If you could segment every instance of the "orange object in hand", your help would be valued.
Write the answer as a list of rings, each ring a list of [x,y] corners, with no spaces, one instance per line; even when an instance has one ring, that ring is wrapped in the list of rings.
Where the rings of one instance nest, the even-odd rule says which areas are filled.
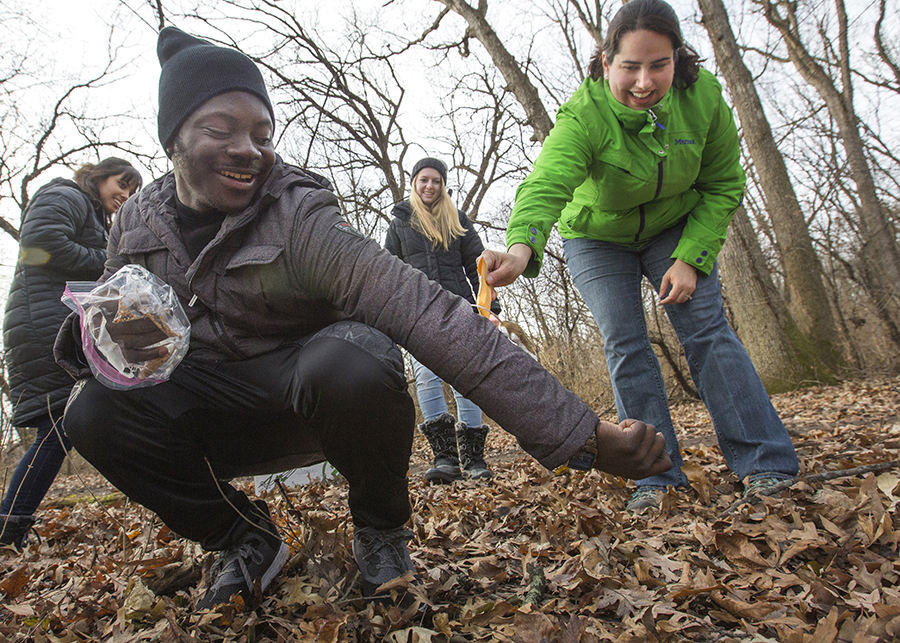
[[[477,262],[477,269],[480,279],[476,303],[478,312],[485,317],[490,318],[490,310],[492,289],[488,284],[486,280],[487,272],[484,266],[484,258],[480,256]]]

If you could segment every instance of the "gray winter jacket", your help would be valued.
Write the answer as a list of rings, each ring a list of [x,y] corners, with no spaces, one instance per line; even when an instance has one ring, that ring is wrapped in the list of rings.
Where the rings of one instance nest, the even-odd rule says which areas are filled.
[[[191,263],[175,223],[175,179],[169,173],[143,189],[121,209],[111,231],[105,278],[127,263],[140,263],[172,286],[185,307],[192,325],[190,351],[212,358],[239,359],[265,353],[290,340],[304,336],[342,319],[354,319],[384,332],[520,440],[522,447],[551,469],[567,460],[593,432],[599,419],[587,405],[497,331],[487,319],[473,314],[467,301],[448,292],[356,231],[341,216],[338,204],[326,180],[278,160],[267,180],[246,211],[227,217],[215,239]],[[57,357],[71,369],[76,346],[70,328],[64,328],[57,343]],[[440,333],[441,343],[432,341]]]

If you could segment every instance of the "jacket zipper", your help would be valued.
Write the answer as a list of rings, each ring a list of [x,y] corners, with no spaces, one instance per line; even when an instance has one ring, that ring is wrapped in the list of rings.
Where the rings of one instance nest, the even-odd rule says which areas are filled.
[[[639,228],[634,238],[634,242],[639,242],[641,234],[645,226],[645,208],[643,203],[639,207],[640,217],[640,221]]]
[[[236,359],[245,359],[247,357],[229,337],[218,315],[211,309],[207,307],[207,311],[210,319],[212,328],[217,338],[229,354]],[[195,293],[187,306],[193,307],[199,298]]]
[[[658,164],[658,176],[657,185],[654,197],[654,201],[658,197],[661,192],[663,181],[663,164],[661,160]]]
[[[639,205],[640,221],[639,228],[634,238],[634,242],[638,242],[645,227],[645,209],[644,204]],[[656,189],[654,199],[654,200],[660,195],[663,179],[663,164],[661,160],[658,164],[658,176]]]
[[[212,328],[217,338],[222,344],[228,353],[235,359],[246,359],[247,357],[229,337],[217,313],[207,306]],[[192,308],[198,301],[198,297],[195,292],[187,305]],[[190,281],[187,288],[191,289]]]
[[[640,213],[640,221],[639,228],[634,238],[634,242],[638,242],[645,226],[645,209],[643,204],[639,207]],[[656,190],[653,199],[655,200],[659,195],[661,191],[663,180],[663,164],[661,160],[658,164],[658,173]],[[647,109],[648,112],[654,125],[655,125],[664,131],[665,127],[661,124],[652,109]]]
[[[234,359],[247,359],[247,356],[243,354],[237,346],[228,336],[226,331],[218,315],[214,311],[209,310],[212,327],[217,337]]]

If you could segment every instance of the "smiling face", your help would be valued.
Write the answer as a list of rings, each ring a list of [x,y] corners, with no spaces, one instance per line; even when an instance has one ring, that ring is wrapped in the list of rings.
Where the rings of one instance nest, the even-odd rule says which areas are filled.
[[[621,38],[618,51],[610,61],[604,52],[602,57],[604,72],[607,77],[611,92],[618,102],[632,109],[643,110],[651,108],[663,98],[672,86],[674,78],[674,50],[671,40],[665,35],[650,30],[635,30],[627,33]]]
[[[137,185],[133,182],[127,181],[125,172],[120,174],[110,176],[96,184],[102,208],[107,215],[113,215],[126,200],[137,191]]]
[[[274,164],[275,155],[272,138],[274,127],[266,105],[254,95],[239,90],[221,94],[212,98],[191,114],[179,129],[171,151],[179,200],[188,207],[199,212],[220,211],[232,214],[245,209],[268,176]]]
[[[441,195],[442,189],[442,179],[440,174],[436,169],[425,167],[416,174],[414,181],[414,188],[417,194],[425,205],[431,207]]]

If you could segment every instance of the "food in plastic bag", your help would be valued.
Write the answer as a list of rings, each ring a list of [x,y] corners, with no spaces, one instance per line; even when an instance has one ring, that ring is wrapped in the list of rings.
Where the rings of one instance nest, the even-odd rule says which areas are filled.
[[[167,380],[187,352],[190,340],[190,323],[180,302],[171,287],[142,266],[131,264],[123,267],[105,282],[68,282],[61,301],[80,315],[82,347],[95,378],[108,387],[119,390],[155,385]],[[130,362],[125,355],[123,346],[112,338],[107,327],[111,323],[135,321],[148,318],[155,329],[143,334],[148,345],[140,348],[152,349],[166,347],[166,354],[146,361]]]

